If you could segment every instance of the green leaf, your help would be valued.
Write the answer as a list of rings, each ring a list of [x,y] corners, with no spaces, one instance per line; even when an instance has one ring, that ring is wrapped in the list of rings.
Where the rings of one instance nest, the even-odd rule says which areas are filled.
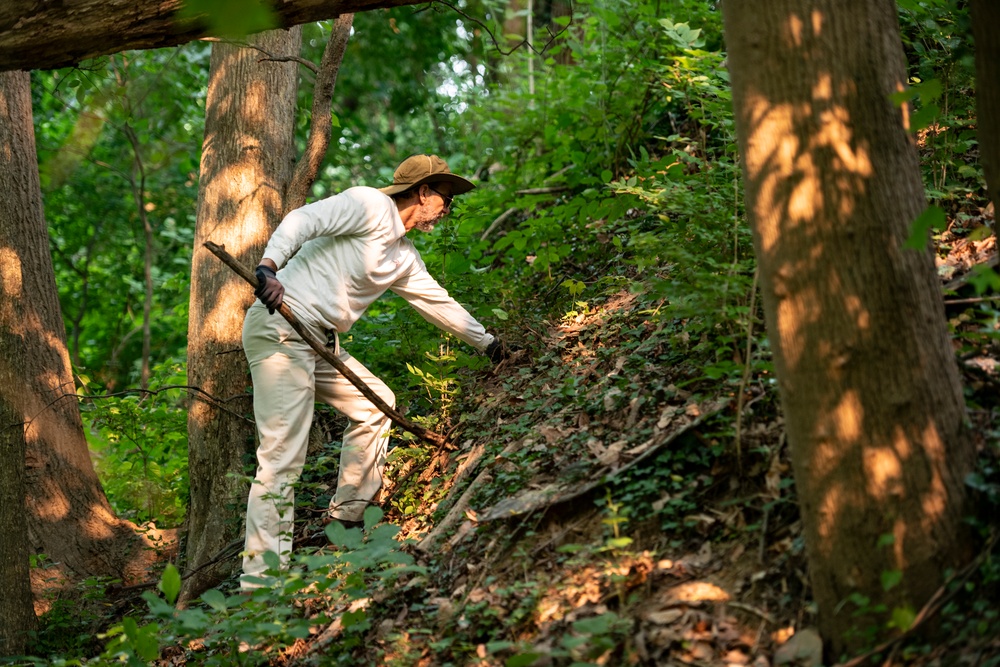
[[[881,583],[883,590],[887,592],[898,585],[903,580],[903,574],[901,570],[893,570],[889,571],[883,571],[881,574]]]
[[[931,125],[937,118],[940,114],[940,110],[938,106],[934,104],[928,104],[923,107],[911,115],[910,120],[910,132],[914,133]]]
[[[201,599],[210,607],[220,612],[225,612],[227,609],[226,599],[223,593],[215,589],[210,589],[201,595]]]
[[[332,127],[338,128],[342,126],[341,125],[339,118],[336,114],[332,113],[331,114],[331,123]]]
[[[384,515],[384,511],[379,507],[374,505],[370,505],[365,509],[363,517],[365,530],[369,530],[381,521]]]
[[[166,566],[159,584],[159,588],[169,603],[173,604],[177,598],[181,587],[181,578],[178,570],[174,564],[170,563]]]
[[[211,34],[231,38],[240,39],[250,34],[274,28],[279,25],[277,16],[269,4],[261,0],[186,0],[178,15],[183,20],[198,22],[207,28]]]
[[[266,551],[262,557],[269,570],[278,571],[281,569],[280,559],[278,555],[272,551]]]
[[[898,607],[893,609],[889,625],[898,629],[904,632],[908,630],[913,624],[916,618],[916,614],[912,608],[908,606]]]
[[[989,291],[1000,291],[1000,275],[994,270],[986,264],[980,264],[973,267],[969,281],[974,287],[977,294],[983,294]]]
[[[606,169],[601,171],[601,180],[605,183],[609,183],[613,180],[614,174],[609,170]]]
[[[526,667],[536,662],[542,655],[538,653],[530,652],[515,655],[509,658],[505,662],[505,667]]]
[[[877,544],[877,548],[881,548],[895,544],[895,536],[890,533],[885,533],[879,536]]]
[[[502,309],[498,308],[493,308],[492,311],[495,317],[500,320],[504,321],[508,319],[508,313]]]
[[[918,250],[922,250],[927,247],[928,235],[931,229],[942,229],[946,228],[947,221],[945,212],[940,207],[932,205],[927,208],[911,225],[911,231],[910,235],[904,243],[904,248]]]
[[[331,544],[347,549],[356,549],[362,545],[363,541],[362,534],[360,530],[356,528],[346,529],[339,521],[333,521],[326,527],[325,532]]]

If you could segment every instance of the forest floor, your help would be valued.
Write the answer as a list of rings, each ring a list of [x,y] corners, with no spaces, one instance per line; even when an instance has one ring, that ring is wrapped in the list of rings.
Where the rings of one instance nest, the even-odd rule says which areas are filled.
[[[402,551],[413,556],[415,570],[350,598],[328,598],[322,610],[333,618],[288,647],[264,649],[272,664],[508,665],[822,665],[823,661],[786,441],[773,376],[735,353],[726,373],[707,373],[703,347],[685,333],[685,322],[667,318],[624,291],[551,323],[545,331],[524,330],[527,349],[494,369],[476,371],[462,383],[475,388],[449,405],[453,447],[427,451],[409,443],[390,459],[389,484],[382,498],[385,522],[399,526]],[[848,664],[999,665],[997,584],[993,541],[973,568],[952,579],[916,625],[879,649]],[[978,479],[996,482],[999,372],[997,343],[970,346],[960,332],[976,324],[964,315],[963,289],[975,265],[996,259],[995,243],[946,234],[938,271],[952,291],[948,308],[959,349],[981,467]],[[300,546],[321,530],[317,519],[300,526]],[[345,622],[363,611],[361,627]]]
[[[286,581],[284,593],[236,594],[234,578],[197,608],[183,613],[159,602],[148,602],[154,614],[188,629],[169,636],[154,664],[393,665],[400,666],[725,665],[817,667],[824,664],[784,426],[760,325],[707,330],[669,315],[670,307],[621,291],[545,324],[517,323],[525,349],[496,367],[455,369],[464,393],[453,394],[447,381],[438,384],[436,425],[453,444],[438,448],[395,437],[378,515],[365,530],[323,529],[320,517],[336,479],[337,444],[338,416],[320,411],[321,431],[300,486],[296,546],[302,566],[325,574]],[[996,516],[979,517],[984,546],[973,567],[952,576],[916,623],[878,650],[843,664],[1000,666],[1000,568],[996,563]],[[977,266],[997,261],[994,239],[969,236],[977,220],[943,234],[938,263],[980,459],[974,485],[994,509],[1000,489],[1000,351],[995,330],[985,334],[968,291]],[[136,647],[142,642],[142,629],[127,625],[124,634]],[[142,616],[144,602],[118,602]],[[306,624],[291,630],[293,616]]]

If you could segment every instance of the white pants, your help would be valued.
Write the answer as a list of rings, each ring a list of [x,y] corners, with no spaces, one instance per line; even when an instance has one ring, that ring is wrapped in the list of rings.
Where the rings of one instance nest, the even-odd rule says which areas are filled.
[[[268,551],[278,554],[283,566],[287,564],[292,545],[294,492],[293,485],[299,478],[305,462],[310,427],[316,401],[326,402],[350,419],[343,440],[336,493],[330,503],[330,516],[344,520],[360,520],[367,505],[377,494],[382,484],[390,421],[344,377],[313,351],[278,313],[271,315],[258,301],[249,310],[244,321],[243,346],[251,370],[254,392],[254,410],[259,440],[256,476],[248,498],[243,568],[245,575],[258,576],[267,569],[262,557]],[[395,406],[394,396],[389,387],[338,346],[336,351],[339,358],[390,406]],[[244,589],[254,585],[244,581]]]

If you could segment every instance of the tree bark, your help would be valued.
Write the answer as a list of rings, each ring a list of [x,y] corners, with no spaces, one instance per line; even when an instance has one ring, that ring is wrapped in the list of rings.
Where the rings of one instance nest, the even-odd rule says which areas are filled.
[[[193,21],[181,21],[175,15],[183,5],[183,0],[68,0],[64,2],[39,2],[35,0],[5,0],[0,6],[0,71],[23,69],[48,69],[72,66],[84,60],[125,50],[169,47],[210,36],[201,25]],[[344,14],[383,8],[418,4],[424,0],[288,0],[273,3],[280,29],[309,22],[329,19]]]
[[[4,246],[0,254],[0,359],[5,360],[0,365],[0,534],[0,588],[5,592],[0,597],[0,657],[23,654],[26,646],[27,633],[35,629],[36,622],[29,579],[29,554],[28,529],[25,500],[25,415],[13,399],[11,388],[18,387],[23,380],[14,361],[21,362],[26,358],[25,337],[15,332],[12,326],[20,319],[24,298],[19,288],[22,284],[22,268],[17,251]],[[17,225],[23,216],[40,216],[40,185],[31,181],[31,170],[25,159],[34,150],[29,79],[27,72],[0,73],[0,182],[5,183],[5,194],[0,197],[0,235],[6,242],[7,226]]]
[[[977,135],[980,151],[980,161],[982,165],[989,196],[994,206],[994,234],[997,228],[996,221],[1000,216],[1000,5],[994,0],[971,0],[970,5],[975,49],[977,125]]]
[[[763,300],[786,422],[821,632],[833,659],[866,643],[865,629],[884,629],[895,609],[919,610],[941,584],[946,568],[963,565],[972,544],[961,523],[967,500],[963,479],[973,464],[974,452],[963,426],[965,410],[958,372],[947,331],[940,289],[927,243],[920,251],[904,248],[911,226],[925,207],[916,149],[904,126],[904,114],[889,99],[906,81],[895,3],[890,0],[777,0],[766,3],[726,0],[723,9],[739,141],[746,181],[746,199],[760,271]]]
[[[22,535],[14,540],[45,556],[54,566],[43,575],[37,571],[36,593],[66,580],[95,575],[129,578],[140,573],[133,560],[142,544],[132,525],[116,518],[109,506],[91,462],[77,405],[43,213],[32,121],[29,77],[25,72],[0,75],[0,182],[5,183],[0,196],[0,402],[4,410],[3,437],[24,438],[24,457],[17,455],[18,443],[4,443],[14,450],[14,458],[0,458],[0,465],[22,471],[25,493],[19,497],[26,507],[27,542],[18,527],[3,527],[5,544],[9,535]],[[22,590],[13,584],[3,590]]]
[[[213,46],[208,92],[193,261],[189,323],[188,382],[221,400],[228,410],[199,400],[191,405],[188,425],[191,498],[187,534],[187,566],[193,568],[205,563],[240,534],[248,487],[244,476],[251,471],[255,437],[249,389],[249,371],[241,347],[242,320],[254,297],[243,281],[202,247],[207,240],[223,245],[242,262],[255,266],[271,233],[281,220],[285,193],[291,179],[294,160],[294,126],[298,66],[293,62],[262,61],[258,50],[219,43]],[[251,38],[251,44],[275,56],[298,56],[301,40],[300,28],[285,31],[270,31]],[[181,599],[191,599],[232,572],[232,562],[223,562],[186,580]]]

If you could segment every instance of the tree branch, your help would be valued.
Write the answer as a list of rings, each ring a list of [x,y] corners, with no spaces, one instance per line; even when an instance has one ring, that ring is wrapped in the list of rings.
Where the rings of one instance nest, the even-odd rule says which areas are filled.
[[[314,86],[310,133],[304,154],[297,164],[284,200],[284,214],[305,204],[307,196],[317,176],[328,147],[332,131],[332,100],[337,78],[351,31],[354,14],[344,14],[336,19],[322,57]]]

